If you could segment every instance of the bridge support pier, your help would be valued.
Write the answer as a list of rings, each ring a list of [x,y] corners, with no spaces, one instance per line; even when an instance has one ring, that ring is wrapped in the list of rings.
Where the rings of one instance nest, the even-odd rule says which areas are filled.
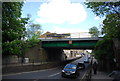
[[[63,49],[51,48],[47,49],[49,48],[45,49],[47,54],[48,60],[49,61],[60,61],[65,60],[65,58],[64,54]]]

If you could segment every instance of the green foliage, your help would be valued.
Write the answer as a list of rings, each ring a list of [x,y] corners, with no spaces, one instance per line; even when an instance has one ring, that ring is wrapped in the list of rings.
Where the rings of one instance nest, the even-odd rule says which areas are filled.
[[[99,35],[99,29],[98,31],[97,27],[93,27],[89,29],[89,33],[93,36],[91,37],[98,37]]]
[[[97,44],[94,51],[95,53],[95,57],[99,60],[113,60],[114,56],[113,49],[113,43],[111,39],[103,39],[105,40],[100,40]]]
[[[22,39],[25,35],[25,33],[24,33],[26,29],[25,26],[26,23],[27,25],[28,18],[21,18],[21,9],[23,5],[23,2],[3,2],[2,5],[2,47],[3,51],[2,54],[5,55],[15,54],[16,55],[21,55],[23,54],[21,49],[22,49],[23,44],[21,40],[21,37]]]
[[[34,24],[32,20],[30,20],[29,20],[27,25],[26,26],[26,37],[27,39],[31,39],[36,33],[37,36],[37,33],[40,37],[42,31],[41,26],[40,24]],[[31,15],[29,14],[27,15],[29,19],[31,18]]]
[[[120,6],[120,1],[118,2],[93,2],[85,3],[89,9],[90,7],[94,13],[98,16],[106,16],[105,20],[103,22],[103,26],[102,31],[103,29],[103,34],[105,34],[105,37],[110,38],[118,38],[120,41],[120,32],[119,34],[120,30],[120,22],[119,24],[120,20],[120,9],[119,4]]]
[[[114,14],[109,14],[111,15],[107,15],[105,20],[103,22],[104,25],[103,30],[105,32],[102,32],[106,34],[106,37],[113,38],[118,38],[120,41],[120,17],[119,19],[118,15]]]
[[[21,56],[22,55],[22,51],[23,43],[21,40],[14,40],[16,41],[7,42],[3,43],[3,48],[4,48],[6,49],[3,49],[2,53],[3,51],[3,54],[16,55]]]
[[[39,24],[34,24],[32,20],[30,20],[29,20],[27,25],[26,28],[26,36],[27,40],[26,47],[28,48],[35,47],[33,46],[38,45],[36,44],[40,42],[40,40],[38,39],[41,34],[42,30],[41,29],[41,25]],[[29,19],[31,18],[31,15],[29,14],[27,15]]]
[[[7,41],[11,42],[9,41],[20,40],[22,36],[23,37],[24,37],[24,33],[23,33],[25,30],[25,24],[27,24],[27,18],[21,18],[21,10],[23,3],[17,2],[3,2],[2,5],[2,35],[3,39],[2,37],[2,42],[7,42]]]
[[[41,31],[41,26],[38,24],[31,23],[31,24],[27,26],[27,32],[26,30],[27,34],[27,38],[29,39],[33,37],[34,35],[35,34],[39,34],[40,37]],[[38,32],[39,32],[40,33],[38,33]]]
[[[38,39],[39,35],[40,34],[33,34],[35,35],[31,37],[33,38],[28,39],[28,42],[27,47],[30,48],[36,45],[38,45],[36,44],[40,42],[40,39]]]
[[[40,40],[38,39],[41,34],[41,25],[39,24],[35,24],[31,21],[28,22],[30,23],[28,23],[26,28],[27,28],[26,32],[27,32],[26,36],[27,40],[27,47],[30,48],[36,45]]]
[[[4,56],[9,55],[13,55],[24,56],[25,51],[29,48],[35,46],[40,40],[38,38],[40,35],[41,34],[40,29],[40,25],[38,24],[34,24],[30,22],[28,22],[29,17],[27,18],[21,18],[21,9],[23,5],[23,2],[3,2],[2,5],[2,47],[3,51],[2,52],[3,56],[6,55]],[[28,38],[28,39],[26,42],[24,39],[27,33],[28,34],[30,34],[28,35],[32,37]],[[24,26],[28,23],[29,23],[29,28],[28,26],[29,33],[28,32],[27,30],[26,32],[26,27]]]
[[[104,39],[98,42],[97,44],[94,53],[95,51],[95,56],[99,61],[99,63],[101,59],[102,60],[104,65],[106,63],[112,64],[110,63],[114,64],[113,61],[114,55],[113,44],[112,39],[115,38],[119,39],[120,41],[120,1],[116,2],[93,2],[85,3],[89,9],[90,7],[94,13],[98,16],[102,17],[103,15],[105,18],[105,20],[103,20],[103,25],[102,32],[104,35]],[[105,66],[104,67],[105,69]]]
[[[93,2],[85,3],[87,6],[87,8],[91,8],[94,13],[98,16],[100,16],[98,15],[102,16],[114,13],[115,14],[119,15],[120,18],[120,14],[118,13],[120,13],[120,9],[119,4],[120,6],[120,1],[118,2]],[[100,0],[98,0],[98,1],[99,1]]]
[[[99,59],[106,59],[106,57],[110,58],[111,58],[112,52],[113,54],[112,40],[107,40],[109,39],[116,38],[120,39],[120,32],[119,34],[120,30],[120,22],[119,24],[120,20],[120,9],[119,4],[120,6],[120,1],[118,2],[93,2],[85,3],[89,9],[90,7],[94,13],[98,16],[106,16],[105,20],[103,22],[103,26],[102,31],[103,29],[103,33],[104,35],[105,33],[104,38],[106,38],[101,41],[99,41],[96,47],[95,53],[96,51],[96,57]],[[110,54],[110,57],[109,56]]]

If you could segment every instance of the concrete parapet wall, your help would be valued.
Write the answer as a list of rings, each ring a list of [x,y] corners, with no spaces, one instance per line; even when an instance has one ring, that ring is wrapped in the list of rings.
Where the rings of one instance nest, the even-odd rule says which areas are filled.
[[[79,58],[80,57],[76,58],[64,61],[60,62],[51,62],[42,64],[38,64],[34,63],[36,64],[24,65],[13,66],[11,65],[12,66],[3,67],[2,69],[2,73],[3,75],[7,74],[16,73],[25,72],[38,70],[47,69],[56,67],[60,66],[64,66],[63,67],[68,63],[73,61]]]
[[[48,49],[42,48],[41,47],[41,43],[40,43],[35,46],[31,48],[27,48],[29,49],[25,52],[24,59],[21,57],[16,56],[18,55],[11,55],[7,57],[5,57],[1,60],[3,61],[3,66],[4,64],[8,65],[12,63],[25,63],[23,62],[27,63],[35,63],[33,62],[37,63],[41,62],[56,61],[61,61],[65,60],[64,56],[65,58],[64,54],[63,49],[51,48],[46,48]],[[27,62],[26,61],[27,58]]]
[[[42,60],[42,62],[47,60],[47,55],[46,51],[42,48],[41,49],[40,44],[36,45],[35,47],[31,48],[25,53],[25,57],[28,58],[29,58],[29,62],[41,62]]]

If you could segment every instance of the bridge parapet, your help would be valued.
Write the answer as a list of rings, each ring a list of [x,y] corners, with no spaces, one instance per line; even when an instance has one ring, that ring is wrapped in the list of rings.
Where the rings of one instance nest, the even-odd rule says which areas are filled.
[[[45,48],[56,48],[69,49],[94,49],[95,46],[98,40],[100,40],[102,39],[97,37],[93,37],[91,38],[71,38],[57,39],[41,39],[42,41],[42,47]]]
[[[77,41],[85,41],[89,40],[87,41],[93,40],[97,40],[95,41],[102,40],[102,38],[98,37],[91,37],[89,38],[69,38],[57,39],[44,38],[38,38],[42,40],[40,41],[70,41],[68,40]]]

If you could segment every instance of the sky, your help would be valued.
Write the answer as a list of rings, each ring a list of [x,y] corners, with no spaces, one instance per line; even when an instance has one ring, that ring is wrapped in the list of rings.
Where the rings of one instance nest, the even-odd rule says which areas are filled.
[[[49,2],[28,2],[26,1],[23,6],[22,11],[22,17],[27,17],[27,14],[31,14],[31,19],[34,23],[39,24],[40,24],[42,29],[44,33],[48,31],[54,33],[69,33],[84,32],[88,32],[91,27],[95,26],[99,28],[99,26],[102,22],[103,20],[104,19],[97,16],[93,13],[91,9],[88,9],[86,5],[85,6],[84,2],[75,2],[76,0],[73,1],[73,0],[49,0]]]

